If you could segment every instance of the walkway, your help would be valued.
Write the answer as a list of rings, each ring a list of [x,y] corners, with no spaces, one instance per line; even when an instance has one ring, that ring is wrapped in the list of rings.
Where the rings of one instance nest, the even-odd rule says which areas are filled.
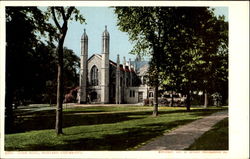
[[[212,115],[204,117],[204,118],[197,120],[186,125],[180,127],[168,133],[167,133],[151,142],[145,145],[138,149],[139,150],[183,150],[187,148],[197,139],[204,133],[212,128],[213,124],[214,125],[221,120],[227,117],[228,117],[228,111],[221,111],[219,112],[213,113]]]

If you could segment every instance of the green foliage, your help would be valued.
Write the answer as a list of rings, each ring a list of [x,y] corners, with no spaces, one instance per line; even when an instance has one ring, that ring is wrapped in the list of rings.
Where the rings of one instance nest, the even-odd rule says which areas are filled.
[[[57,65],[57,60],[58,56],[55,51],[55,47],[52,40],[55,39],[56,31],[54,27],[49,23],[47,21],[49,15],[44,13],[36,7],[6,7],[6,40],[7,44],[6,49],[6,87],[7,97],[13,98],[13,103],[20,104],[25,104],[25,102],[43,102],[48,103],[52,96],[52,102],[55,102],[55,96]],[[65,65],[64,69],[66,78],[65,83],[66,91],[70,88],[75,87],[78,79],[77,69],[79,68],[79,59],[72,50],[65,48],[65,55],[64,59]],[[45,40],[41,40],[42,37]]]
[[[70,21],[74,21],[72,20],[78,21],[82,24],[83,23],[85,23],[85,19],[78,9],[74,7],[48,7],[46,12],[45,13],[47,19],[48,21],[51,17],[52,18],[54,22],[57,29],[55,33],[56,34],[58,39],[56,40],[59,40],[60,36],[61,33],[62,35],[64,29],[68,29],[63,27],[65,26],[63,25],[67,26],[69,20]]]
[[[154,102],[155,108],[153,114],[157,115],[158,99],[158,88],[161,81],[160,77],[159,72],[161,72],[161,60],[165,58],[166,54],[165,55],[164,49],[166,45],[167,39],[166,33],[168,32],[168,25],[172,24],[168,19],[171,12],[172,12],[172,8],[168,7],[116,7],[115,12],[117,15],[119,28],[121,31],[128,32],[130,40],[136,43],[131,53],[142,55],[151,55],[152,58],[150,62],[150,72],[148,76],[149,78],[149,84],[154,87]]]
[[[56,52],[54,41],[60,39],[63,32],[67,30],[66,24],[63,27],[57,29],[51,24],[48,21],[52,14],[49,12],[44,13],[36,7],[6,7],[6,106],[6,121],[7,125],[11,125],[12,121],[12,104],[19,105],[24,105],[28,103],[55,102],[55,96],[57,65],[57,60],[61,59],[67,64],[63,68],[67,77],[64,82],[67,91],[71,87],[75,87],[78,79],[77,70],[79,66],[79,59],[73,52],[73,51],[66,48],[64,50],[66,56],[61,58]],[[80,15],[78,10],[73,7],[66,7],[66,11],[61,8],[63,7],[56,7],[56,12],[66,13],[66,15],[61,14],[64,20],[69,19],[71,14],[75,15],[75,19],[83,23],[85,19]],[[5,128],[11,131],[11,128]]]
[[[49,35],[49,39],[53,39],[54,35],[53,32],[55,31],[53,27],[45,21],[44,14],[36,7],[6,7],[6,44],[7,42],[6,51],[6,98],[10,99],[11,104],[14,97],[17,98],[14,100],[29,100],[34,97],[34,91],[40,94],[42,85],[41,87],[42,82],[39,81],[41,76],[39,72],[43,70],[40,58],[46,58],[44,53],[40,52],[45,45],[42,41],[39,40],[40,36]],[[50,41],[48,45],[53,45]],[[32,86],[36,85],[37,87]]]
[[[128,32],[130,40],[136,43],[131,53],[142,55],[152,55],[148,77],[150,86],[155,86],[159,85],[168,90],[170,89],[185,94],[189,94],[193,91],[204,91],[211,93],[219,90],[227,99],[228,67],[228,24],[223,17],[216,17],[213,12],[213,10],[206,7],[116,7],[115,12],[118,18],[118,25],[121,31]],[[217,88],[219,84],[221,87]]]

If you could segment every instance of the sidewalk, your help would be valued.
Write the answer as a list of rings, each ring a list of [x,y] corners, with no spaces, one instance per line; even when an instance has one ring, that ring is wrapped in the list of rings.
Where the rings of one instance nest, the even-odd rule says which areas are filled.
[[[228,111],[220,111],[222,112],[217,112],[203,118],[190,123],[186,125],[180,127],[172,131],[167,133],[162,136],[147,144],[138,149],[139,150],[183,150],[187,148],[197,139],[204,133],[212,128],[213,124],[214,125],[221,120],[227,117],[228,117]]]

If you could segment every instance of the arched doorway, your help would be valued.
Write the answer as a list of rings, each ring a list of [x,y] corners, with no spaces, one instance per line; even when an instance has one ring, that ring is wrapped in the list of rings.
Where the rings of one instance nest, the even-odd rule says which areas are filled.
[[[94,92],[91,92],[90,95],[90,101],[93,102],[97,102],[97,94],[94,90]]]

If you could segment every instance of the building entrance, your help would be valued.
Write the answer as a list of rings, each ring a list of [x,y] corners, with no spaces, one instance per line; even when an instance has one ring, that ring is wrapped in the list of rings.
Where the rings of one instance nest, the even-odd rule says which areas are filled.
[[[143,102],[143,92],[138,92],[138,101],[139,103]]]

